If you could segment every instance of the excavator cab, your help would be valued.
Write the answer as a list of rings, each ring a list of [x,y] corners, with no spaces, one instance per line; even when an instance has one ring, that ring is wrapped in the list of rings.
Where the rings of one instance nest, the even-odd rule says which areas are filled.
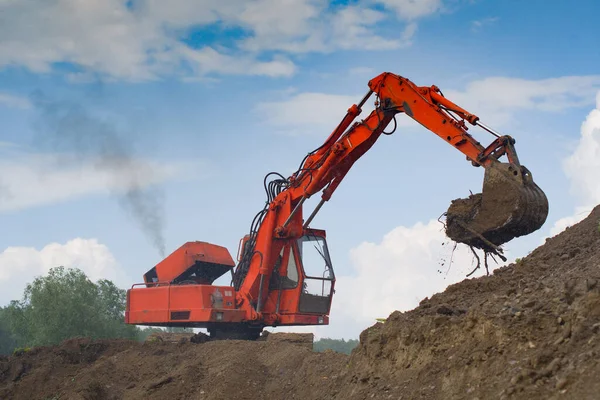
[[[324,231],[311,229],[303,236],[296,240],[291,240],[282,248],[278,258],[275,263],[275,268],[269,283],[270,300],[266,306],[267,310],[274,303],[276,313],[287,314],[317,314],[324,317],[329,313],[334,292],[335,276],[327,246]]]
[[[334,273],[325,238],[325,236],[312,233],[301,237],[298,241],[298,250],[302,268],[302,277],[303,281],[302,288],[299,298],[298,311],[302,313],[311,313],[328,314],[330,309],[335,279]]]

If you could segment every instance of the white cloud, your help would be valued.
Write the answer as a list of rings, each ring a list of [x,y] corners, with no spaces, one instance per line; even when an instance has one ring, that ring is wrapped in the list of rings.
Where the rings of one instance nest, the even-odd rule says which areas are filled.
[[[128,160],[125,165],[114,163],[110,165],[91,159],[76,162],[69,154],[64,156],[36,154],[18,153],[9,156],[4,154],[0,161],[0,212],[13,211],[80,198],[87,195],[117,193],[127,189],[133,184],[141,188],[162,183],[168,180],[188,178],[183,172],[191,170],[208,172],[206,167],[200,168],[197,163],[190,170],[190,163],[161,163],[140,159]]]
[[[253,36],[241,42],[241,47],[249,51],[278,50],[293,53],[318,52],[329,52],[340,49],[355,49],[374,50],[393,49],[409,45],[414,31],[412,24],[407,25],[399,38],[387,39],[376,34],[375,26],[387,18],[386,14],[363,6],[353,5],[331,8],[327,1],[303,0],[265,0],[256,2],[251,2],[239,18],[241,26],[246,26],[254,32]]]
[[[218,16],[217,11],[231,8],[223,2],[207,2],[206,7],[190,1],[169,2],[169,11],[155,2],[144,3],[134,2],[142,5],[140,10],[127,8],[126,2],[119,0],[96,0],[92,1],[62,0],[50,2],[40,0],[27,2],[12,1],[0,3],[0,66],[21,65],[35,72],[49,72],[57,62],[74,63],[80,67],[113,78],[135,80],[153,79],[165,75],[189,75],[188,66],[193,72],[225,74],[259,74],[269,76],[288,76],[293,72],[287,60],[260,61],[250,55],[242,55],[243,65],[239,68],[231,68],[231,49],[217,49],[206,46],[196,49],[187,46],[178,40],[179,31],[175,28],[214,22]]]
[[[400,226],[385,235],[380,243],[363,243],[351,251],[352,262],[356,272],[355,276],[340,278],[336,310],[342,314],[352,310],[351,314],[358,316],[365,323],[374,322],[375,318],[386,317],[395,310],[405,311],[416,307],[422,299],[444,289],[450,284],[463,280],[475,266],[473,254],[467,246],[458,246],[452,255],[453,244],[449,242],[444,233],[442,224],[436,220],[431,220],[426,224],[418,223],[411,227]],[[482,268],[475,276],[486,273],[482,264]],[[498,267],[490,262],[490,267]],[[453,260],[451,266],[450,256]]]
[[[349,96],[306,92],[297,94],[284,101],[276,101],[259,103],[256,108],[256,112],[264,116],[266,123],[278,128],[287,133],[300,134],[312,133],[323,135],[323,128],[327,129],[331,131],[337,126],[346,113],[349,107],[361,100],[359,96]]]
[[[353,6],[349,6],[334,14],[331,23],[333,30],[333,42],[342,49],[349,49],[358,48],[370,50],[389,49],[393,49],[410,45],[412,37],[415,32],[412,23],[406,26],[400,38],[395,40],[389,40],[374,34],[371,29],[372,25],[377,24],[385,18],[385,14],[377,11],[365,8]]]
[[[252,57],[246,56],[235,56],[223,54],[209,47],[198,50],[194,50],[185,46],[180,46],[180,53],[188,63],[190,68],[194,71],[194,76],[203,76],[215,72],[222,74],[256,75],[273,76],[271,77],[292,75],[296,69],[295,65],[290,61],[284,58],[276,59],[266,62],[257,62]]]
[[[573,215],[561,218],[556,221],[551,228],[549,233],[549,237],[555,236],[565,230],[566,228],[578,223],[587,217],[592,210],[593,206],[590,205],[589,207],[583,206],[578,206],[575,211]],[[542,244],[547,237],[543,237],[541,241]]]
[[[483,18],[479,20],[477,20],[471,21],[471,30],[472,32],[476,32],[480,31],[483,27],[491,25],[498,21],[500,19],[497,17],[490,17],[486,18]]]
[[[376,73],[375,69],[371,67],[354,67],[349,70],[349,74],[352,75],[368,75],[374,77]]]
[[[283,56],[265,56],[264,52],[274,50],[290,53],[327,52],[342,49],[390,49],[409,45],[416,28],[414,20],[438,10],[439,1],[385,1],[387,5],[398,11],[399,17],[409,19],[398,38],[385,38],[377,34],[377,27],[390,16],[373,8],[373,4],[368,2],[351,5],[335,5],[326,0],[205,0],[201,1],[181,0],[167,2],[156,0],[92,0],[88,1],[68,0],[47,1],[35,0],[27,2],[5,1],[0,3],[0,67],[23,66],[36,73],[56,71],[56,63],[74,64],[76,69],[65,73],[73,81],[85,81],[96,75],[106,78],[139,81],[174,75],[187,79],[203,77],[208,74],[245,74],[278,77],[291,75],[296,71],[293,62]],[[228,45],[211,45],[207,42],[190,46],[181,40],[191,31],[208,26],[222,28],[225,36],[232,29],[245,31],[241,38]]]
[[[263,116],[265,123],[274,127],[281,133],[295,135],[303,135],[310,134],[319,135],[324,138],[335,129],[344,117],[351,106],[358,103],[365,94],[358,94],[353,96],[321,93],[315,92],[303,92],[287,98],[289,100],[262,102],[256,106],[255,111]],[[361,114],[357,117],[356,121],[366,118],[374,108],[374,96],[372,96],[364,106]],[[415,127],[420,126],[413,119],[400,116],[397,120],[398,127]]]
[[[394,10],[400,18],[410,20],[425,17],[432,14],[442,9],[442,0],[375,0],[375,2],[383,4],[387,8]]]
[[[447,98],[480,117],[483,122],[493,126],[507,125],[512,119],[514,112],[521,110],[532,110],[559,113],[570,108],[586,106],[593,103],[593,96],[600,87],[600,75],[591,75],[587,76],[568,76],[537,80],[533,80],[505,77],[491,77],[474,81],[468,84],[465,90],[443,90]]]
[[[85,272],[88,277],[94,281],[101,279],[109,279],[119,286],[129,285],[129,280],[107,247],[94,239],[75,238],[63,244],[55,243],[48,244],[39,250],[32,247],[9,247],[0,253],[0,284],[3,289],[0,293],[0,305],[4,305],[10,301],[20,299],[27,284],[33,281],[36,276],[44,275],[52,268],[60,266],[78,268]]]
[[[553,236],[561,232],[567,227],[576,223],[587,217],[593,208],[600,203],[600,90],[596,94],[596,107],[587,116],[580,129],[580,137],[577,145],[572,154],[563,162],[563,168],[571,183],[572,192],[576,197],[577,201],[577,205],[574,215],[565,217],[558,220],[551,229],[550,235]]]
[[[596,95],[596,108],[590,112],[581,127],[581,134],[578,145],[574,151],[567,159],[564,164],[565,172],[570,179],[575,193],[580,199],[582,203],[587,205],[600,203],[600,90]]]
[[[0,92],[0,105],[2,105],[13,108],[26,109],[31,108],[31,103],[27,98],[6,93]]]

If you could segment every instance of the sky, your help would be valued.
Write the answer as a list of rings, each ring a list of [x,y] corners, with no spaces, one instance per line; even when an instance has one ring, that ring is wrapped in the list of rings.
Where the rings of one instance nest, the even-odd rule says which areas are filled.
[[[270,171],[290,175],[307,153],[320,145],[353,105],[368,91],[368,81],[384,71],[401,75],[421,86],[438,85],[448,98],[480,117],[482,122],[515,138],[518,155],[548,197],[551,208],[545,226],[531,235],[515,239],[504,246],[509,261],[524,256],[552,236],[585,217],[600,200],[600,56],[597,1],[581,0],[576,8],[568,1],[414,0],[233,0],[227,1],[89,0],[26,1],[0,0],[0,305],[21,297],[25,284],[58,265],[83,269],[92,280],[109,278],[124,289],[142,281],[142,274],[187,241],[201,240],[224,246],[235,256],[240,238],[248,232],[253,217],[264,205],[263,176]],[[325,230],[337,280],[329,326],[294,329],[314,332],[317,337],[357,338],[361,331],[395,310],[406,311],[447,286],[465,279],[476,264],[468,249],[448,243],[438,220],[452,200],[481,190],[483,171],[470,165],[461,154],[403,114],[398,116],[398,131],[381,139],[357,162],[312,225]],[[480,142],[490,144],[494,138],[478,128],[469,129]],[[305,205],[309,212],[317,196]]]

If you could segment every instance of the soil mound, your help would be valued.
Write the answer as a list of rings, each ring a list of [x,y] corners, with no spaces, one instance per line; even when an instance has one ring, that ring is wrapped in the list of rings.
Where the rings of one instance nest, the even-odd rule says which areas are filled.
[[[596,399],[600,390],[600,229],[600,205],[585,220],[550,239],[524,259],[494,271],[493,275],[463,281],[450,287],[444,292],[422,301],[419,307],[406,313],[395,312],[382,324],[377,324],[362,333],[359,346],[351,356],[351,367],[339,398],[466,399],[516,398],[521,399]]]
[[[395,312],[383,323],[376,324],[361,333],[360,344],[350,357],[333,352],[315,353],[306,343],[310,336],[277,334],[255,341],[151,341],[144,343],[115,340],[72,339],[58,346],[38,348],[0,359],[0,399],[21,399],[295,399],[597,399],[600,387],[600,207],[596,207],[585,220],[550,239],[524,259],[494,271],[493,275],[470,279],[451,286],[444,292],[423,300],[417,308],[406,313]]]
[[[250,399],[319,398],[323,386],[322,382],[339,373],[347,356],[336,353],[316,353],[306,346],[289,343],[282,340],[268,341],[210,341],[199,344],[189,342],[151,341],[143,343],[128,341],[114,341],[75,339],[55,347],[39,348],[0,360],[0,399],[228,399]]]

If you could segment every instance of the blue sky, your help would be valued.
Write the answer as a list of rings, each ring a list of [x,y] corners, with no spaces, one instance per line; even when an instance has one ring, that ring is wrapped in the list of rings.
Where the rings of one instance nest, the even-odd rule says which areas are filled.
[[[519,156],[549,197],[551,210],[546,226],[529,237],[516,239],[505,247],[512,258],[522,256],[600,202],[597,156],[596,95],[600,89],[597,2],[535,1],[386,0],[344,1],[305,0],[205,1],[91,1],[85,3],[63,0],[56,2],[8,3],[0,6],[0,189],[0,281],[3,303],[21,294],[24,283],[60,263],[82,268],[94,278],[109,277],[126,288],[162,258],[136,220],[119,204],[121,189],[135,183],[151,199],[165,224],[161,230],[167,254],[191,239],[226,245],[234,255],[239,238],[246,234],[253,216],[264,205],[263,175],[272,170],[289,176],[307,152],[319,146],[351,106],[366,92],[369,79],[387,70],[426,86],[437,84],[448,97],[480,116],[482,121],[516,138]],[[396,134],[383,138],[355,166],[313,224],[328,231],[329,245],[339,281],[331,325],[317,334],[353,338],[377,316],[412,307],[422,298],[462,278],[473,264],[463,248],[449,274],[438,274],[436,264],[448,253],[435,221],[453,199],[480,190],[482,171],[471,167],[460,154],[403,115]],[[122,169],[97,162],[106,141],[116,141],[128,157]],[[53,129],[47,110],[77,117],[78,125]],[[494,139],[479,129],[472,132],[485,144]],[[362,309],[359,314],[349,312],[354,306]]]

